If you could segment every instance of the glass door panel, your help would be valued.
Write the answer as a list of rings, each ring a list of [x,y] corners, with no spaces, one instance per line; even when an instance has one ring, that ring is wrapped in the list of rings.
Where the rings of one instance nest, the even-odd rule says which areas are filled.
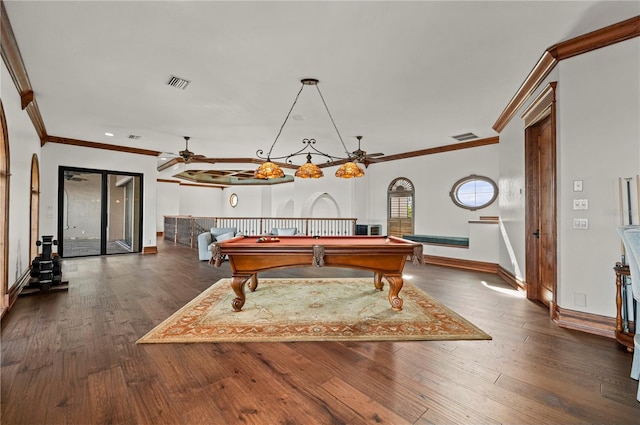
[[[138,207],[140,202],[140,177],[126,175],[108,174],[108,181],[107,188],[108,194],[107,239],[107,254],[119,253],[136,252],[140,251],[139,225],[140,219],[140,208]]]
[[[61,188],[63,195],[61,236],[59,236],[59,243],[65,257],[72,257],[96,255],[101,255],[101,219],[102,189],[102,177],[101,173],[64,170],[63,175],[63,188]]]

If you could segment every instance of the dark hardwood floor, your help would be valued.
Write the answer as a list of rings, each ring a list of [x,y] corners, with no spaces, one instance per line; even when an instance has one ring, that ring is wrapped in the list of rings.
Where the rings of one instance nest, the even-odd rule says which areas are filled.
[[[198,344],[135,345],[136,340],[216,281],[230,275],[228,262],[218,269],[197,260],[197,251],[159,241],[157,255],[125,255],[71,259],[63,261],[63,278],[71,284],[68,292],[22,296],[2,321],[1,404],[2,424],[364,424],[640,424],[640,404],[635,397],[638,382],[629,377],[632,357],[613,340],[559,328],[549,320],[547,309],[522,297],[495,275],[431,266],[406,265],[405,272],[414,276],[411,281],[493,336],[492,341]],[[371,275],[362,271],[305,268],[269,272],[270,276]]]

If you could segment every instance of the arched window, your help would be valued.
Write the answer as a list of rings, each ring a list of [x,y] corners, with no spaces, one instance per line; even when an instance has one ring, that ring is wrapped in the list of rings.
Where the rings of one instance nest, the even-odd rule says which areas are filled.
[[[2,103],[0,100],[0,309],[3,310],[8,307],[8,273],[8,244],[9,188],[10,167],[8,134],[6,120]]]
[[[413,184],[407,178],[397,178],[390,183],[388,190],[388,210],[387,233],[389,235],[400,237],[404,235],[409,235],[414,233],[414,217],[415,213],[414,190]]]

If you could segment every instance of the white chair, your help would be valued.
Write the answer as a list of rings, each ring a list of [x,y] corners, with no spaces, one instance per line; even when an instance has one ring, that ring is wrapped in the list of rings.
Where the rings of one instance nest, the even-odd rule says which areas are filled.
[[[199,234],[197,238],[197,242],[199,257],[199,261],[209,260],[211,257],[211,245],[216,242],[221,242],[225,240],[241,234],[237,232],[237,227],[221,228],[217,228],[213,227],[210,231]]]
[[[640,226],[621,226],[618,230],[619,234],[621,233],[622,238],[625,248],[627,261],[629,265],[632,293],[636,303],[640,302]],[[634,350],[631,373],[631,379],[640,380],[640,334],[637,329],[639,322],[638,317],[634,317],[636,329],[634,340]],[[639,384],[637,395],[637,400],[640,401],[640,386]]]

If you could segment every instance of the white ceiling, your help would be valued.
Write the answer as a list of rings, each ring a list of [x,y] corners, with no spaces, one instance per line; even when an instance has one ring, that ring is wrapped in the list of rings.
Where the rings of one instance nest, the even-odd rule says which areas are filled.
[[[393,154],[455,143],[451,136],[471,131],[482,138],[496,135],[491,127],[545,50],[554,44],[639,14],[640,2],[530,1],[451,1],[299,2],[145,1],[4,1],[48,135],[162,151],[176,152],[184,148],[183,136],[191,136],[190,151],[212,157],[254,157],[257,149],[269,150],[305,76],[320,79],[319,86],[349,151],[357,149],[356,135],[363,135],[363,150]],[[344,152],[314,86],[306,86],[293,114],[305,120],[289,120],[272,156],[296,151],[303,137],[315,137],[321,150],[340,155]],[[185,91],[166,85],[172,74],[192,81]],[[128,135],[139,135],[139,140],[129,140]]]

